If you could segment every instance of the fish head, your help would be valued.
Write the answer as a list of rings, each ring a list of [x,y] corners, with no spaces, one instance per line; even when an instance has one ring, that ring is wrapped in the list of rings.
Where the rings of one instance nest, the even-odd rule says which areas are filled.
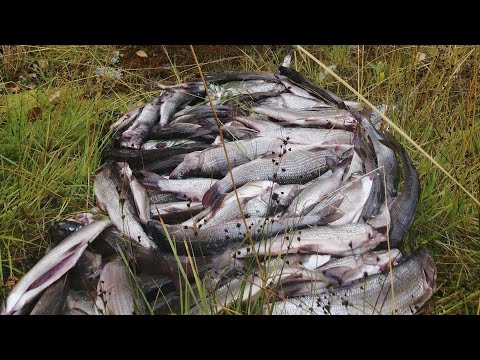
[[[132,130],[128,130],[124,132],[123,133],[121,137],[121,144],[120,142],[121,147],[125,148],[134,149],[140,149],[142,144],[142,138],[136,131]]]
[[[195,169],[197,169],[201,164],[201,160],[199,154],[202,152],[196,151],[185,156],[182,163],[179,164],[171,173],[169,177],[171,179],[181,179],[188,175],[193,174]]]

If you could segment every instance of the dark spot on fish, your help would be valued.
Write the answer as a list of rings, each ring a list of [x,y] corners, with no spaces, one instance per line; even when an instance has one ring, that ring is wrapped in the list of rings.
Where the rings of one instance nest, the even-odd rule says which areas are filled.
[[[248,228],[250,231],[252,228],[251,224]]]
[[[204,224],[199,224],[198,226],[199,230],[203,225]]]
[[[272,163],[275,163],[277,161],[274,159],[272,159]]]
[[[287,140],[283,140],[283,144],[286,145],[287,145],[288,141],[287,143]]]
[[[327,273],[327,270],[323,270],[322,273],[325,274]]]
[[[286,139],[287,141],[290,140],[290,137],[287,136]]]
[[[188,203],[185,205],[189,208],[190,207],[190,203]]]
[[[312,313],[313,311],[313,307],[309,307],[309,309]]]
[[[291,263],[287,260],[286,259],[286,264],[289,265]]]
[[[349,303],[348,300],[342,298],[341,301],[343,306],[348,307]]]
[[[273,174],[272,178],[275,179],[277,178],[277,174]]]
[[[353,249],[353,244],[351,240],[348,244],[349,246],[349,247]]]
[[[231,238],[227,235],[226,237],[225,235],[225,239],[228,240]]]
[[[368,273],[365,271],[363,274],[363,275],[365,278],[368,277]]]
[[[126,219],[125,218],[125,214],[124,214],[121,216],[122,220]]]
[[[377,263],[378,262],[380,261],[380,257],[378,255],[376,258]]]
[[[280,158],[284,155],[281,154],[279,154],[279,158]]]
[[[289,240],[289,236],[286,236],[286,240]]]
[[[188,229],[188,225],[187,227],[185,224],[184,229]]]
[[[299,261],[299,265],[303,265],[303,262],[301,261]]]
[[[277,192],[276,194],[275,191],[272,195],[272,200],[276,201],[277,200],[279,196]]]
[[[248,253],[249,253],[251,249],[248,247],[246,249],[247,254]]]
[[[303,305],[299,304],[299,307],[302,308],[302,306]]]
[[[284,172],[287,170],[285,168],[281,168],[281,171]]]
[[[100,281],[102,283],[100,284],[104,284],[104,280]]]
[[[198,232],[196,231],[194,231],[194,236],[198,236]]]
[[[299,237],[297,237],[297,240],[300,241],[302,239]]]
[[[235,252],[232,256],[233,259],[236,259],[236,254]]]
[[[340,278],[338,281],[338,285],[342,285],[343,284],[343,280]]]
[[[275,153],[276,152],[272,151],[272,154],[275,155]]]
[[[225,233],[228,233],[228,229],[224,229]]]
[[[289,244],[287,247],[287,249],[288,251],[291,247]]]
[[[237,254],[240,255],[241,255],[241,251],[237,251]]]
[[[280,164],[277,162],[275,162],[275,165],[278,166]]]
[[[359,289],[364,290],[364,287],[362,286],[359,287],[361,288]]]
[[[298,231],[298,234],[301,235],[301,231]]]
[[[329,305],[331,304],[327,304],[326,306],[325,304],[325,309],[326,313],[330,313],[331,306]]]
[[[414,295],[412,293],[411,297],[414,298]]]
[[[291,151],[293,149],[289,148],[288,151]]]
[[[237,228],[240,228],[242,226],[240,225],[242,224],[238,223],[236,224]]]

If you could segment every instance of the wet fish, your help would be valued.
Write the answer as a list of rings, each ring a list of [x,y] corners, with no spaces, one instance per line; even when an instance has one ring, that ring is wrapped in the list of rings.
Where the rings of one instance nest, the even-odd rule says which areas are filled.
[[[70,288],[77,290],[85,290],[90,291],[96,288],[98,280],[100,276],[102,264],[102,255],[94,253],[88,250],[85,250],[81,257],[78,260],[74,267],[70,271]]]
[[[146,142],[142,145],[141,150],[161,149],[174,147],[180,145],[193,144],[197,144],[196,142],[191,140],[185,139],[177,139],[175,140],[150,140]]]
[[[160,118],[160,110],[162,101],[163,101],[161,97],[159,97],[144,106],[140,114],[136,118],[131,126],[127,130],[123,132],[120,144],[121,147],[133,149],[140,149],[141,145],[156,121]]]
[[[90,242],[91,242],[107,227],[111,225],[111,220],[103,220],[99,221],[95,221],[90,224],[83,227],[66,238],[33,266],[20,280],[11,291],[0,311],[0,314],[9,315],[22,313],[24,307],[32,301],[45,289],[57,280],[76,264],[77,261],[83,253]]]
[[[329,255],[342,256],[362,254],[372,249],[385,239],[384,235],[378,232],[366,224],[348,224],[339,226],[324,226],[297,230],[293,232],[272,237],[255,245],[257,256],[276,256],[281,254],[304,253],[313,253]],[[243,258],[252,254],[251,247],[245,247],[229,254],[232,257],[239,258]]]
[[[92,298],[87,292],[83,291],[78,291],[70,290],[66,299],[65,308],[61,315],[99,315],[98,311]]]
[[[346,167],[350,164],[350,159],[348,158],[337,165],[329,159],[327,159],[327,164],[333,171],[331,176],[315,182],[303,190],[299,194],[290,205],[286,213],[290,216],[300,216],[308,213],[324,198],[336,190],[340,186]]]
[[[150,204],[148,194],[145,188],[141,185],[133,174],[131,169],[127,163],[122,163],[121,166],[122,167],[121,172],[127,180],[129,184],[131,192],[133,196],[134,202],[138,215],[140,221],[144,224],[150,220]]]
[[[385,133],[386,137],[390,146],[399,154],[402,161],[404,177],[404,184],[399,195],[393,200],[389,208],[391,221],[389,236],[390,246],[397,247],[402,243],[404,236],[413,221],[420,195],[420,184],[417,171],[406,151],[396,139],[391,134]]]
[[[329,108],[325,108],[321,110],[312,111],[306,110],[275,108],[263,106],[256,106],[251,109],[260,114],[266,115],[272,118],[290,125],[303,126],[321,126],[330,128],[345,129],[352,129],[356,125],[356,121],[349,111]]]
[[[131,125],[142,111],[144,106],[143,105],[138,107],[137,107],[129,111],[123,115],[114,123],[110,126],[110,132],[118,131],[126,127]]]
[[[132,288],[134,284],[130,282],[127,270],[121,259],[116,259],[107,263],[102,270],[97,289],[97,294],[95,302],[99,313],[103,315],[132,315],[140,313],[137,303],[136,305],[132,293]]]
[[[145,170],[156,173],[160,175],[168,175],[172,171],[180,164],[182,163],[184,159],[187,154],[179,154],[166,159],[155,161],[145,165],[142,170]]]
[[[76,221],[68,220],[62,221],[53,221],[49,227],[48,232],[52,245],[56,245],[74,232],[80,229],[84,224]]]
[[[388,270],[389,264],[392,261],[392,267],[398,265],[402,257],[402,255],[400,251],[394,248],[390,250],[390,254],[386,251],[374,251],[358,256],[348,256],[330,261],[330,262],[322,266],[317,270],[321,271],[326,277],[334,278],[338,283],[338,285],[346,285],[360,279]]]
[[[152,218],[162,217],[165,222],[173,220],[178,223],[184,221],[184,219],[190,219],[201,211],[203,207],[201,202],[180,201],[182,202],[165,203],[161,204],[152,204],[150,208]]]
[[[285,87],[281,83],[273,82],[266,82],[262,80],[251,80],[249,81],[245,81],[232,83],[228,83],[224,85],[209,85],[210,94],[213,98],[217,99],[221,99],[240,95],[249,94],[272,92],[276,92],[280,93],[285,91]]]
[[[120,197],[117,186],[112,178],[116,176],[114,167],[106,164],[97,174],[94,181],[94,190],[99,207],[106,212],[117,229],[141,246],[154,250],[158,248],[144,231],[137,218],[133,203],[126,197]]]
[[[190,253],[197,255],[208,255],[217,253],[227,246],[242,242],[243,240],[247,239],[247,232],[244,222],[240,219],[204,228],[195,228],[179,225],[173,225],[167,226],[169,236],[173,241],[174,245],[178,254],[186,255],[185,241],[191,248]],[[247,225],[253,240],[278,234],[279,232],[294,228],[302,227],[319,223],[322,221],[321,216],[307,216],[300,219],[288,218],[278,220],[259,218],[247,218]],[[171,247],[166,234],[161,224],[156,221],[150,221],[147,225],[149,233],[154,237],[161,248],[166,251],[171,251]]]
[[[175,168],[170,175],[170,179],[178,179],[193,175],[207,176],[207,177],[219,175],[224,176],[228,170],[228,164],[223,146],[211,149],[200,152],[195,152],[188,154],[180,165]],[[259,139],[243,140],[232,142],[225,144],[230,164],[232,168],[241,165],[268,153],[269,155],[273,151],[281,152],[280,146],[284,144],[282,140]]]
[[[319,315],[332,314],[358,315],[363,314],[372,315],[383,314],[390,315],[394,313],[400,315],[415,314],[432,295],[435,290],[436,276],[436,268],[430,255],[424,250],[420,250],[411,255],[400,264],[393,268],[393,297],[391,292],[390,273],[379,274],[365,278],[362,282],[343,287],[336,287],[318,296],[305,296],[285,300],[274,304],[272,314],[306,315],[315,314]],[[268,313],[268,309],[264,308],[264,313]]]
[[[260,180],[272,180],[280,184],[293,183],[305,183],[327,171],[326,158],[333,155],[331,151],[327,150],[313,152],[293,151],[282,154],[276,159],[256,159],[233,169],[232,173],[235,180],[236,186],[241,186],[249,181]],[[214,204],[233,188],[229,173],[224,178],[215,183],[205,194],[202,200],[203,205],[206,207]]]
[[[65,305],[65,304],[69,289],[68,284],[68,273],[64,275],[52,284],[43,292],[32,311],[31,311],[30,315],[59,315],[62,311]]]
[[[215,184],[217,180],[206,178],[192,178],[181,180],[171,180],[147,171],[140,171],[139,173],[144,177],[139,179],[141,184],[148,189],[159,191],[166,193],[171,193],[176,194],[176,196],[182,199],[194,201],[201,201],[205,193],[211,186]]]
[[[151,204],[158,204],[165,203],[176,202],[179,200],[174,194],[170,193],[164,193],[160,192],[160,191],[147,189],[148,197],[149,195],[149,200]]]
[[[276,97],[270,97],[264,100],[257,103],[259,105],[263,107],[279,108],[301,110],[314,110],[327,108],[331,108],[332,106],[322,101],[295,95],[288,93],[283,93]]]
[[[185,93],[177,92],[168,92],[164,99],[160,109],[160,118],[159,125],[164,128],[169,122],[176,111],[181,107],[188,104],[196,98]]]
[[[335,105],[341,109],[345,109],[346,107],[343,101],[337,96],[330,91],[319,87],[315,85],[303,75],[295,70],[281,66],[279,66],[279,73],[289,78],[292,82],[301,86],[305,89],[310,93],[315,95],[321,98],[327,102]]]

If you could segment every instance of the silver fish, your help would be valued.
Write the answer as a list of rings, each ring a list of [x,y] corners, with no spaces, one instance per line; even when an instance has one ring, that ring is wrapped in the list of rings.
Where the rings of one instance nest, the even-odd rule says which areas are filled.
[[[346,168],[351,160],[347,159],[338,165],[332,164],[328,166],[334,170],[331,176],[315,182],[303,190],[299,194],[290,205],[287,212],[290,216],[300,216],[309,213],[316,205],[322,199],[337,189],[340,185]]]
[[[255,245],[257,256],[276,256],[282,254],[288,254],[300,252],[305,253],[313,253],[342,256],[362,254],[372,249],[385,239],[384,235],[376,231],[367,224],[346,224],[348,225],[334,226],[330,225],[299,230],[283,235],[278,235],[270,238]],[[238,258],[243,258],[249,256],[252,252],[250,247],[244,247],[229,255],[233,257]]]
[[[107,263],[104,267],[97,287],[96,306],[100,314],[105,315],[130,315],[139,313],[138,304],[136,304],[132,295],[132,287],[134,284],[130,282],[127,270],[122,260],[118,258]]]
[[[118,131],[126,127],[131,125],[131,124],[138,116],[142,111],[143,107],[143,105],[138,107],[137,107],[129,111],[122,116],[114,123],[110,126],[110,132]]]
[[[129,184],[131,192],[132,193],[135,205],[140,221],[144,224],[150,220],[150,206],[148,194],[145,188],[141,185],[133,174],[131,169],[128,163],[123,163],[121,173],[123,173]]]
[[[102,220],[100,221],[95,221],[90,224],[83,227],[72,234],[65,239],[34,265],[20,280],[11,291],[0,311],[0,314],[9,315],[19,313],[45,289],[56,281],[70,269],[74,266],[89,244],[106,228],[111,225],[111,220]]]
[[[401,252],[397,249],[391,249],[390,252],[386,251],[374,251],[358,256],[349,256],[333,260],[317,269],[320,271],[326,276],[336,279],[339,285],[346,285],[360,279],[383,272],[388,269],[389,263],[392,262],[392,267],[398,265],[402,256]]]
[[[159,123],[162,128],[167,125],[175,112],[180,108],[195,99],[193,96],[180,92],[174,92],[172,93],[168,93],[161,106],[160,113],[160,121]]]
[[[355,118],[346,110],[326,108],[323,110],[312,111],[300,110],[293,110],[278,108],[273,108],[261,106],[255,106],[252,110],[259,114],[263,114],[280,121],[285,122],[291,125],[304,126],[325,126],[330,128],[349,129],[353,128],[355,126],[356,122]]]
[[[116,176],[114,167],[108,166],[104,166],[97,174],[94,181],[94,190],[99,207],[107,213],[113,223],[119,231],[123,233],[139,245],[149,249],[157,249],[157,247],[144,231],[137,218],[133,203],[128,197],[121,197],[117,189],[118,187],[112,178]]]
[[[173,179],[169,179],[147,171],[139,171],[144,176],[139,182],[148,189],[153,190],[160,191],[164,193],[171,193],[176,195],[180,199],[190,200],[195,202],[197,201],[201,201],[205,193],[215,184],[217,180],[206,178],[192,178],[181,180]]]
[[[327,314],[361,315],[394,314],[415,314],[432,295],[435,290],[436,276],[436,268],[430,255],[425,250],[419,250],[393,269],[393,296],[391,290],[390,273],[378,274],[367,278],[361,282],[344,287],[336,287],[318,296],[305,296],[285,300],[274,304],[272,314],[322,315]],[[268,309],[264,307],[264,313],[268,313]]]
[[[287,93],[283,93],[276,97],[271,97],[264,100],[258,103],[261,106],[266,107],[279,108],[301,110],[313,110],[327,108],[331,108],[332,106],[322,101],[316,99],[308,98],[303,97]]]
[[[228,170],[228,165],[223,147],[219,147],[199,152],[194,152],[189,154],[184,158],[183,162],[174,169],[170,175],[170,179],[179,179],[190,175],[211,176],[220,175],[224,176]],[[259,139],[243,140],[231,142],[225,144],[230,164],[232,168],[248,162],[265,154],[275,152],[279,153],[283,144],[283,140]]]
[[[158,119],[160,115],[161,100],[162,99],[158,98],[144,106],[140,114],[136,118],[132,125],[128,129],[122,133],[122,137],[120,145],[126,148],[136,149],[140,149],[142,144],[144,140],[147,136],[150,130]]]
[[[43,292],[32,311],[31,311],[30,315],[57,315],[61,313],[65,305],[66,300],[68,293],[69,288],[68,287],[68,272],[51,285]]]
[[[293,151],[278,155],[277,159],[257,159],[237,167],[231,170],[237,186],[241,186],[249,181],[258,180],[272,180],[280,184],[305,183],[327,171],[326,158],[333,155],[331,151],[327,150],[313,152]],[[215,203],[231,190],[233,187],[229,173],[224,178],[215,183],[205,194],[202,200],[203,206],[209,206]]]
[[[193,216],[203,209],[201,202],[179,201],[181,202],[164,203],[160,204],[151,204],[150,210],[152,217],[161,217],[167,215],[175,215],[179,216],[179,215],[184,213],[190,216],[189,217]]]

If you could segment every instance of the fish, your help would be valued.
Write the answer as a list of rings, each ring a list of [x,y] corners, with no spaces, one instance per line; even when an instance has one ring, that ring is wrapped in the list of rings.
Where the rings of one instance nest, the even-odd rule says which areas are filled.
[[[162,225],[157,221],[152,220],[147,225],[148,232],[156,241],[163,251],[172,251],[172,245],[177,253],[181,255],[187,255],[188,253],[185,245],[189,246],[190,254],[195,255],[199,254],[208,255],[217,254],[225,250],[225,247],[239,243],[247,238],[247,230],[243,221],[240,219],[231,221],[205,228],[196,228],[180,225],[173,225],[167,226],[168,238]],[[280,220],[259,218],[250,218],[246,219],[248,230],[253,240],[274,235],[292,228],[296,228],[321,223],[321,216],[306,216],[300,219],[286,218]],[[172,240],[173,244],[169,243],[168,236]]]
[[[90,291],[95,289],[101,272],[102,264],[102,256],[98,254],[92,252],[87,249],[78,260],[74,267],[69,271],[70,275],[70,288],[77,290],[85,290]]]
[[[178,202],[167,203],[159,204],[152,204],[150,208],[151,217],[154,218],[162,217],[165,222],[174,221],[178,223],[181,222],[185,219],[190,219],[201,211],[203,207],[201,202],[180,201]]]
[[[233,168],[240,165],[244,164],[265,154],[275,152],[280,153],[283,140],[257,139],[252,140],[243,140],[226,143],[225,146],[228,157],[228,163],[225,153],[223,146],[198,152],[193,152],[184,157],[183,162],[174,169],[170,175],[170,179],[179,179],[194,175],[207,177],[219,175],[224,176],[228,171],[228,164]]]
[[[74,232],[75,232],[85,225],[77,221],[69,220],[65,220],[63,221],[53,221],[49,227],[48,232],[52,245],[56,245]]]
[[[193,151],[200,151],[208,148],[209,144],[197,143],[181,144],[173,147],[150,149],[151,150],[120,149],[106,148],[102,154],[102,163],[111,161],[114,162],[126,162],[133,168],[143,168],[149,164],[161,160],[165,160],[178,155],[187,154]]]
[[[245,81],[232,83],[228,83],[224,85],[209,85],[209,92],[213,99],[222,99],[242,95],[249,95],[257,93],[275,92],[278,93],[285,91],[285,87],[281,83],[273,82],[266,82],[262,80],[251,80]]]
[[[83,227],[66,238],[33,266],[20,280],[11,291],[0,310],[0,314],[4,315],[21,314],[24,309],[30,302],[34,301],[41,292],[61,277],[74,266],[89,244],[106,228],[112,224],[110,220],[99,220],[87,225]]]
[[[177,92],[167,92],[164,99],[160,109],[160,118],[159,125],[164,128],[169,122],[176,111],[181,107],[193,101],[195,97],[185,93]]]
[[[309,186],[301,191],[300,193],[289,206],[287,213],[290,216],[300,216],[308,213],[315,207],[318,202],[336,190],[340,186],[346,168],[349,164],[351,160],[350,158],[345,159],[337,165],[332,159],[327,158],[327,164],[333,171],[332,175],[326,178],[314,182]]]
[[[156,251],[157,247],[148,236],[143,229],[138,220],[133,203],[129,198],[124,195],[121,197],[117,188],[119,187],[112,178],[116,178],[116,169],[110,165],[105,165],[96,174],[94,182],[94,190],[96,197],[98,206],[107,213],[115,227],[139,245]]]
[[[401,252],[397,249],[394,248],[389,251],[374,251],[357,256],[348,256],[330,261],[330,262],[317,269],[327,277],[331,277],[335,279],[339,285],[346,285],[352,283],[357,280],[386,271],[388,268],[391,261],[392,267],[397,266],[402,257]]]
[[[293,49],[291,45],[288,45],[286,48],[286,53],[284,59],[282,63],[282,66],[286,68],[289,68],[292,60],[293,54]]]
[[[174,140],[149,140],[142,145],[141,150],[162,149],[167,148],[171,148],[180,145],[193,144],[197,144],[197,142],[191,140],[185,139],[176,139]]]
[[[412,222],[417,208],[420,195],[420,185],[418,173],[411,159],[406,151],[394,137],[388,133],[385,133],[387,141],[385,144],[391,146],[399,155],[402,161],[404,178],[404,183],[400,193],[392,202],[389,208],[391,221],[389,235],[390,247],[397,247],[401,245],[402,241]]]
[[[293,69],[287,68],[279,65],[278,71],[283,75],[287,77],[292,82],[301,86],[311,94],[313,94],[319,97],[328,103],[334,104],[341,109],[346,109],[346,106],[342,100],[338,96],[334,94],[330,91],[319,87],[315,85],[303,75],[297,71]]]
[[[173,125],[180,123],[199,123],[201,119],[215,118],[216,113],[216,115],[219,119],[226,118],[230,118],[236,115],[240,116],[244,114],[242,110],[236,107],[224,105],[214,105],[215,113],[214,113],[210,104],[205,104],[181,111],[176,113],[173,117],[174,119],[170,124]]]
[[[348,224],[334,226],[330,225],[297,230],[290,233],[274,236],[258,243],[255,246],[257,256],[273,256],[296,253],[312,253],[339,256],[358,255],[363,254],[377,246],[380,242],[385,241],[385,236],[372,228],[366,224]],[[253,253],[251,247],[247,246],[230,253],[230,257],[241,258],[245,258]],[[224,253],[222,257],[228,257]]]
[[[266,107],[267,106],[255,106],[251,109],[257,113],[266,115],[272,118],[290,125],[303,126],[321,126],[330,128],[345,129],[352,129],[356,126],[356,121],[349,111],[329,108],[314,111],[306,110],[290,109]]]
[[[122,134],[120,145],[122,147],[132,149],[140,149],[143,142],[156,121],[160,118],[160,110],[163,99],[160,97],[155,99],[151,102],[145,105],[130,127],[125,131]]]
[[[80,291],[70,290],[66,299],[65,307],[61,315],[99,315],[98,311],[94,302],[90,295],[84,291]]]
[[[152,301],[158,298],[164,293],[168,293],[175,290],[172,279],[168,276],[164,275],[159,275],[141,274],[137,276],[138,282],[147,301]]]
[[[268,180],[272,180],[280,184],[305,183],[327,171],[326,160],[327,156],[332,156],[332,152],[328,150],[313,152],[293,151],[278,155],[277,159],[257,159],[234,168],[232,173],[236,186],[241,186],[249,181]],[[233,187],[229,173],[224,178],[218,181],[207,191],[203,197],[202,202],[205,207],[215,204],[227,193],[232,190]]]
[[[144,106],[143,105],[134,108],[123,115],[115,122],[110,126],[110,132],[114,133],[112,132],[118,131],[126,127],[131,125],[142,111]]]
[[[435,290],[437,271],[431,256],[425,249],[420,249],[406,258],[399,265],[394,267],[392,272],[393,282],[393,297],[391,290],[391,273],[379,274],[367,277],[363,281],[347,286],[334,287],[317,296],[305,296],[288,299],[275,303],[270,314],[281,315],[322,315],[326,314],[339,315],[376,315],[380,314],[389,315],[393,314],[402,315],[415,314],[433,294]],[[265,306],[263,313],[268,315],[269,311]]]
[[[201,201],[204,195],[211,186],[215,184],[217,180],[208,178],[171,179],[171,180],[150,172],[141,170],[139,173],[144,178],[139,178],[140,183],[146,188],[152,190],[160,191],[164,193],[171,193],[176,195],[179,199],[190,200],[194,202]]]
[[[147,189],[147,193],[149,197],[149,200],[150,204],[160,204],[165,203],[176,202],[179,200],[174,194],[170,193],[164,193],[160,192],[160,191]]]
[[[42,294],[39,299],[30,313],[30,315],[59,315],[62,311],[65,305],[69,289],[68,285],[69,275],[70,274],[66,273],[56,281],[47,288]]]
[[[332,106],[320,100],[309,98],[307,98],[288,93],[283,93],[278,96],[274,97],[269,97],[263,101],[257,102],[258,105],[263,107],[280,108],[286,109],[305,110],[318,110],[326,108],[331,108]]]
[[[138,301],[136,303],[132,294],[133,293],[132,288],[135,285],[129,280],[129,276],[126,268],[121,259],[117,258],[107,263],[103,269],[98,284],[95,303],[98,311],[101,315],[134,315],[142,312],[140,308],[139,310]]]
[[[145,165],[142,169],[151,172],[161,175],[168,175],[172,171],[180,164],[182,163],[184,159],[187,154],[181,154],[172,156],[172,157],[156,161],[150,163]]]
[[[131,192],[133,196],[134,202],[137,212],[140,221],[145,224],[150,220],[150,204],[148,194],[145,188],[141,185],[133,174],[131,169],[128,163],[121,163],[121,174],[123,174],[127,180],[129,184]]]

